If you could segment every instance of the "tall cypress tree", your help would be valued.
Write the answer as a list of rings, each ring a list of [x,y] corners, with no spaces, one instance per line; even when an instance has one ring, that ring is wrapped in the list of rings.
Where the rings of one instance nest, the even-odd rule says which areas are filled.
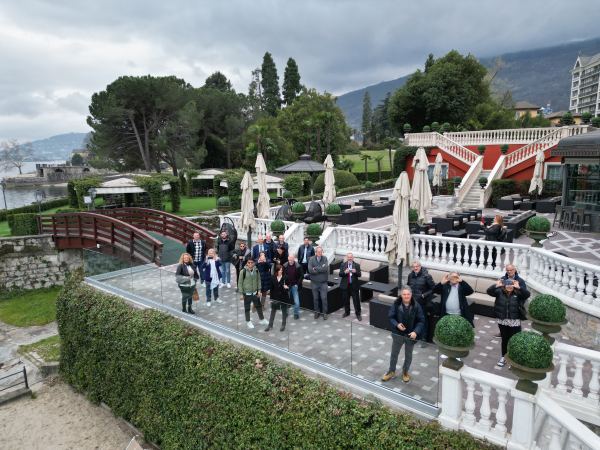
[[[276,116],[278,110],[280,109],[281,105],[280,91],[278,83],[279,80],[275,64],[270,53],[266,52],[263,58],[263,61],[261,69],[262,77],[261,83],[263,90],[263,109],[269,116]]]
[[[363,139],[363,146],[365,145],[366,141],[371,129],[372,115],[372,111],[370,95],[368,91],[365,92],[363,99],[362,127]]]
[[[297,64],[294,59],[290,57],[287,62],[287,64],[284,72],[283,91],[283,100],[287,107],[292,103],[301,90],[300,76]]]

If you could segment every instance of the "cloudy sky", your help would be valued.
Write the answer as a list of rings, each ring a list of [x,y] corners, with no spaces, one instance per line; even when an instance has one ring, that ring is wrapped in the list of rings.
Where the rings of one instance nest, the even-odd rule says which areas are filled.
[[[563,0],[508,0],[500,1],[462,0],[451,2],[446,0],[394,1],[291,0],[201,1],[112,0],[46,1],[21,0],[1,2],[0,10],[0,141],[11,138],[31,140],[71,131],[89,131],[85,121],[90,97],[121,75],[176,75],[196,86],[201,86],[208,75],[219,69],[228,76],[237,90],[246,92],[251,70],[260,65],[265,50],[273,54],[282,80],[287,57],[294,57],[299,66],[303,84],[337,94],[407,74],[422,65],[428,53],[441,55],[453,48],[482,57],[551,45],[599,36],[600,2],[586,2],[584,8]]]

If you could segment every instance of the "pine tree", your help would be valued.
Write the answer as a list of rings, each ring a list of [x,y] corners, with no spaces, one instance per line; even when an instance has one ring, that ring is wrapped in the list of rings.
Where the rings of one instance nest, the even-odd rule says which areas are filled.
[[[262,78],[261,83],[263,90],[263,110],[266,114],[274,117],[281,106],[280,90],[278,83],[279,80],[275,64],[270,53],[266,52],[263,58],[263,61],[261,69]]]
[[[289,58],[284,72],[283,91],[283,100],[286,106],[289,106],[300,92],[301,91],[300,76],[297,64],[293,58]]]
[[[372,119],[372,112],[370,95],[368,91],[365,92],[363,99],[362,127],[363,139],[363,147],[365,144],[368,136],[370,132]]]

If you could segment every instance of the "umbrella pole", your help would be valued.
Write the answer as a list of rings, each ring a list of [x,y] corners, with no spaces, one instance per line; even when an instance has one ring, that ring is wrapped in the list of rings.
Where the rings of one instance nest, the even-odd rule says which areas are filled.
[[[403,264],[404,260],[402,258],[399,265],[398,263],[398,280],[397,282],[398,290],[400,290],[402,286],[402,274]]]
[[[247,238],[247,248],[249,249],[253,248],[251,246],[251,227],[248,227]]]

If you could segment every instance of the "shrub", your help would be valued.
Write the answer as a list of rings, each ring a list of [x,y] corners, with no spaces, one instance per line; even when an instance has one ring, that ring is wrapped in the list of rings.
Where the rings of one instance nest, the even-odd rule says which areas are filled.
[[[485,153],[486,147],[485,145],[479,145],[477,148],[481,156],[482,155]]]
[[[453,195],[454,191],[455,188],[454,183],[452,180],[446,180],[447,195]]]
[[[445,122],[441,125],[440,132],[442,133],[447,132],[449,131],[451,127],[450,123],[446,122]]]
[[[439,320],[436,325],[434,335],[437,341],[442,344],[451,347],[469,347],[473,345],[475,333],[473,328],[469,322],[460,315],[446,315]]]
[[[38,229],[37,214],[31,213],[24,213],[20,214],[13,214],[8,216],[8,224],[11,231],[11,235],[15,236],[34,235],[38,234]]]
[[[410,133],[412,129],[410,123],[404,123],[403,128],[403,132],[406,133]]]
[[[506,154],[509,148],[509,145],[507,144],[503,144],[500,148],[500,150],[502,154]]]
[[[291,192],[295,196],[301,196],[304,191],[304,179],[305,177],[301,174],[292,174],[285,177],[283,181],[283,186],[285,190]]]
[[[453,176],[453,181],[456,186],[457,186],[461,183],[462,179],[462,177],[456,176],[454,178]]]
[[[334,170],[335,184],[336,190],[356,186],[360,184],[356,176],[352,173],[348,171],[340,170]],[[314,193],[320,193],[324,192],[324,173],[320,173],[317,177],[313,186]]]
[[[476,440],[466,433],[443,430],[436,422],[421,422],[409,414],[393,411],[379,403],[358,398],[288,365],[281,364],[262,353],[212,336],[177,319],[155,310],[133,308],[118,297],[109,295],[71,279],[57,300],[57,320],[61,338],[60,371],[65,380],[97,403],[106,403],[115,415],[124,418],[140,429],[146,439],[165,449],[250,448],[440,448],[485,449],[494,447]],[[336,433],[341,422],[351,433]],[[278,420],[265,420],[269,416]]]
[[[244,175],[244,171],[238,169],[234,170],[227,170],[221,175],[215,176],[213,180],[213,190],[216,197],[227,196],[230,198],[230,206],[234,208],[239,208],[241,204],[241,182]],[[220,186],[222,180],[227,182],[227,187],[225,188]]]
[[[285,225],[283,221],[281,220],[274,220],[271,224],[270,228],[273,233],[278,233],[276,234],[283,233],[285,230]]]
[[[401,172],[405,170],[406,166],[406,161],[409,156],[414,156],[418,148],[419,147],[401,145],[401,146],[397,148],[394,154],[392,175],[396,178],[400,175]],[[426,153],[428,156],[432,147],[425,147]]]
[[[488,179],[489,178],[481,176],[483,177],[480,177],[478,181],[479,181],[479,184],[486,185],[488,180]]]
[[[409,223],[414,223],[418,222],[418,213],[417,209],[410,208],[409,211]]]
[[[44,211],[68,205],[70,201],[66,198],[60,198],[58,199],[52,200],[38,204],[36,203],[29,205],[11,209],[7,210],[0,210],[0,221],[5,221],[9,215],[15,214],[26,213],[38,213],[39,210]]]
[[[322,230],[321,226],[317,223],[312,223],[307,226],[306,233],[309,236],[320,236],[322,232]]]
[[[371,190],[373,187],[373,183],[370,181],[366,181],[364,184],[365,189],[367,190]]]
[[[179,177],[174,177],[174,176],[169,179],[170,190],[171,208],[173,213],[180,211],[181,199],[181,189],[186,187],[187,184],[183,176],[183,183]]]
[[[293,192],[287,190],[282,193],[282,197],[285,199],[290,199],[294,197],[294,196]]]
[[[433,121],[430,127],[432,132],[438,132],[440,128],[440,126],[439,122],[435,121]]]
[[[80,179],[76,180],[72,180],[73,188],[76,193],[77,199],[77,203],[76,207],[82,210],[87,208],[87,206],[84,202],[84,196],[89,196],[89,189],[97,187],[102,183],[102,179],[95,177],[87,177]]]
[[[516,363],[529,368],[540,369],[548,368],[552,364],[553,354],[552,348],[543,336],[534,332],[529,332],[520,332],[512,336],[508,343],[507,349],[509,358]]]
[[[591,119],[591,123],[593,127],[598,128],[600,128],[600,116],[599,116]]]
[[[74,208],[61,208],[56,210],[56,213],[71,213],[80,212],[78,209]]]
[[[526,224],[525,229],[529,231],[540,232],[546,232],[550,231],[551,226],[550,222],[547,218],[540,216],[535,216],[528,219]]]
[[[291,208],[293,213],[305,213],[306,211],[306,207],[303,202],[298,201],[298,202],[293,203]]]
[[[72,180],[67,183],[68,203],[71,208],[78,208],[79,206],[78,199],[73,180]]]
[[[217,201],[217,206],[220,207],[229,207],[231,206],[231,202],[229,197],[227,196],[221,196],[223,197],[219,197]]]
[[[509,179],[499,179],[497,180],[493,180],[491,185],[492,191],[490,199],[491,204],[495,206],[497,205],[497,201],[502,197],[507,195],[511,195],[516,193],[516,185],[515,180]]]
[[[430,132],[431,130],[430,126],[426,125],[424,127],[423,125],[422,132]]]
[[[545,322],[553,322],[557,323],[565,321],[566,316],[566,308],[560,299],[554,296],[546,294],[540,294],[530,301],[528,308],[529,315],[534,319]]]
[[[326,211],[325,211],[327,215],[337,215],[341,214],[341,208],[339,204],[335,203],[331,203],[326,207]]]

